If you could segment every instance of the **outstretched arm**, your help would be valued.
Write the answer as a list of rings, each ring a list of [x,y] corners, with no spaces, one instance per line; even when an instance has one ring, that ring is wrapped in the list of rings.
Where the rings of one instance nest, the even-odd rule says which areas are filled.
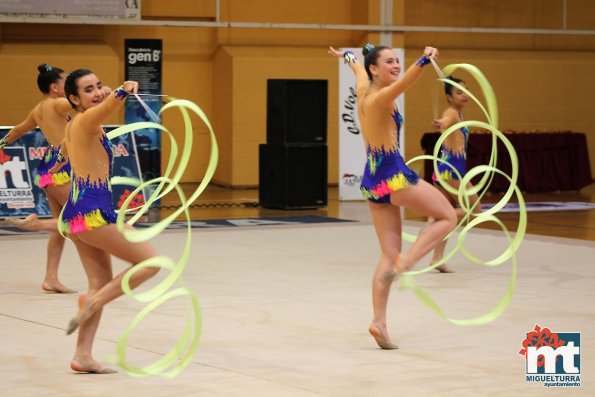
[[[37,123],[33,115],[33,109],[28,115],[26,119],[16,126],[11,129],[0,141],[0,150],[7,145],[11,144],[15,141],[19,139],[21,136],[37,127]]]
[[[443,113],[441,119],[436,119],[432,121],[432,125],[436,128],[443,132],[451,126],[458,122],[457,113],[454,109],[448,108]]]
[[[453,109],[449,108],[445,110],[441,119],[439,119],[440,123],[439,127],[441,132],[443,132],[453,125],[459,122],[458,116],[457,112]]]
[[[379,91],[376,97],[376,101],[380,106],[391,109],[394,102],[398,96],[414,84],[421,75],[423,71],[423,67],[431,62],[430,59],[437,59],[438,55],[438,49],[431,47],[426,47],[424,50],[424,54],[421,58],[408,68],[401,78]]]
[[[138,82],[134,81],[126,81],[122,85],[111,92],[100,105],[86,110],[80,117],[80,126],[86,131],[90,133],[94,133],[98,130],[97,127],[101,126],[108,118],[118,112],[123,105],[126,98],[129,94],[138,92]]]
[[[366,72],[362,64],[358,61],[353,52],[349,51],[339,51],[333,48],[334,47],[329,47],[328,53],[333,56],[339,58],[343,58],[345,62],[350,68],[354,72],[356,79],[356,93],[359,97],[363,97],[363,95],[368,88],[369,84],[369,80]]]

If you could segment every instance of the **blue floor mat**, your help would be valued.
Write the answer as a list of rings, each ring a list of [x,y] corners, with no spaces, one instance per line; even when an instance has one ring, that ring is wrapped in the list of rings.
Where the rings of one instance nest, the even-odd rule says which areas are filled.
[[[348,222],[354,222],[356,221],[313,215],[308,215],[304,216],[269,217],[257,218],[220,219],[204,220],[199,220],[191,221],[191,228],[210,228],[231,227],[254,226],[294,225],[301,224],[333,223]],[[0,225],[0,236],[8,236],[13,235],[39,233],[26,231],[12,226],[4,225]],[[166,229],[183,229],[187,227],[186,222],[177,221],[170,224]],[[154,223],[142,222],[137,222],[134,227],[141,228],[147,228]]]

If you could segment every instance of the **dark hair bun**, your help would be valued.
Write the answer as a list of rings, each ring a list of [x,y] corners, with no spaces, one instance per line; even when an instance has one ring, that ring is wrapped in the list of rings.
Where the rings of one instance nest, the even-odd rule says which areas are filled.
[[[40,74],[41,73],[46,73],[51,71],[52,69],[52,67],[50,65],[46,64],[39,64],[37,68]]]
[[[375,47],[374,45],[370,43],[367,43],[363,46],[362,53],[365,56],[372,51]]]

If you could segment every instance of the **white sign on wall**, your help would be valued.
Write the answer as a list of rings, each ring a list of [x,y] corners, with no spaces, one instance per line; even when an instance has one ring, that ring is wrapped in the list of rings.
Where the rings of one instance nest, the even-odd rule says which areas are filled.
[[[355,86],[355,77],[349,66],[344,63],[343,59],[339,59],[339,168],[339,201],[356,200],[364,200],[359,188],[362,178],[366,161],[366,152],[357,115],[357,104]],[[394,48],[395,53],[403,73],[404,65],[404,48]],[[396,101],[400,113],[405,117],[404,100],[404,94],[400,94]],[[363,63],[363,56],[360,48],[342,48],[341,50],[350,50],[355,54],[359,61]],[[401,153],[404,157],[404,126],[401,127],[399,146]]]
[[[141,0],[54,0],[50,1],[46,0],[0,0],[0,16],[15,16],[40,17],[44,18],[51,17],[67,17],[100,18],[135,19],[140,20],[140,12]]]

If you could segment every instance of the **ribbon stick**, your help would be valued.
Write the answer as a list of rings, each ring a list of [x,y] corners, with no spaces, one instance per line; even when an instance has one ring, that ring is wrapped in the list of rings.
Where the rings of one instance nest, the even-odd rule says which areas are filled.
[[[430,57],[430,61],[435,70],[440,78],[445,79],[446,77],[445,75],[439,67],[435,59],[431,58]]]
[[[432,92],[433,92],[433,108],[434,120],[438,120],[438,103],[439,93],[438,84],[434,84]],[[445,79],[446,77],[442,71],[439,67],[435,59],[431,58],[430,61],[431,63],[438,75],[441,79]],[[441,82],[438,79],[437,83]]]
[[[112,184],[128,184],[136,187],[127,198],[118,212],[116,224],[119,230],[129,241],[138,242],[148,240],[156,236],[181,215],[185,217],[187,225],[185,243],[177,263],[165,256],[156,256],[148,259],[131,268],[124,276],[121,286],[126,295],[140,302],[149,304],[137,314],[118,341],[115,354],[107,360],[117,364],[128,374],[135,377],[158,375],[170,378],[180,373],[191,360],[197,350],[201,332],[201,318],[200,303],[194,292],[183,286],[182,274],[190,258],[191,246],[191,228],[189,207],[204,190],[214,175],[218,159],[218,145],[211,124],[201,108],[192,102],[168,97],[169,102],[161,109],[160,114],[170,109],[179,109],[184,122],[185,132],[181,155],[178,160],[178,145],[170,132],[163,125],[153,122],[141,122],[122,126],[106,134],[111,138],[140,129],[149,128],[157,129],[168,135],[171,140],[170,155],[163,176],[141,183],[136,179],[113,177]],[[143,368],[129,362],[126,355],[126,347],[130,334],[145,317],[162,304],[174,298],[186,298],[192,303],[183,333],[177,344],[159,360]],[[190,112],[195,113],[208,128],[211,142],[211,151],[207,168],[200,184],[190,197],[186,198],[179,184],[180,180],[191,157],[191,149],[193,145],[193,133]],[[170,215],[146,229],[136,229],[132,227],[137,220],[148,211],[152,203],[172,191],[176,192],[181,203],[180,207]],[[158,267],[170,272],[163,280],[148,290],[140,293],[134,292],[130,285],[130,278],[138,271],[147,267]],[[154,184],[158,185],[142,207],[132,209],[128,208],[136,194],[148,186]],[[134,215],[126,221],[126,214],[134,210]],[[171,290],[177,282],[180,286]],[[155,119],[161,119],[156,114]],[[136,98],[143,104],[142,99]],[[177,162],[177,169],[173,168]]]
[[[135,98],[144,109],[152,121],[157,123],[161,123],[161,119],[154,112],[140,97],[140,95],[135,93],[133,94]],[[144,94],[140,94],[141,95],[145,96],[149,96],[150,95]]]
[[[450,84],[464,92],[475,102],[485,115],[487,122],[470,120],[460,122],[450,127],[442,133],[435,145],[432,156],[426,155],[418,156],[407,161],[408,165],[416,161],[432,160],[434,172],[441,186],[450,193],[456,195],[460,206],[465,212],[465,216],[447,238],[458,229],[462,228],[458,236],[456,245],[438,261],[431,266],[420,270],[404,272],[399,281],[399,289],[412,289],[420,300],[432,310],[452,323],[459,325],[475,325],[488,323],[498,318],[509,304],[516,285],[517,264],[516,255],[526,231],[527,217],[524,199],[517,185],[519,167],[517,154],[512,144],[498,128],[498,115],[496,98],[491,85],[479,69],[472,65],[464,64],[447,65],[442,71],[435,61],[431,60],[441,83]],[[487,313],[478,317],[466,319],[450,319],[426,290],[420,287],[414,280],[415,276],[433,269],[451,259],[458,250],[473,263],[486,266],[499,266],[510,260],[512,264],[510,277],[507,288],[499,302]],[[437,166],[439,161],[445,163],[439,156],[440,146],[453,133],[464,127],[475,127],[486,130],[492,134],[492,150],[488,164],[472,167],[463,178],[454,167],[449,165],[460,181],[460,187],[456,189],[441,179]],[[477,257],[465,247],[465,239],[471,228],[486,222],[492,222],[498,225],[503,232],[508,242],[507,248],[494,259],[486,260]],[[509,187],[500,200],[486,212],[474,213],[475,208],[470,205],[469,197],[478,193],[481,200],[496,173],[503,176],[509,180]],[[444,77],[457,69],[463,69],[472,75],[478,82],[486,101],[486,107],[470,92],[461,85]],[[519,221],[514,237],[511,237],[509,231],[496,215],[514,196],[517,200],[519,208]],[[498,140],[502,143],[510,158],[511,166],[510,176],[496,167]],[[403,239],[412,242],[416,241],[416,236],[403,232]],[[471,188],[467,189],[472,179],[481,176],[480,182]]]

